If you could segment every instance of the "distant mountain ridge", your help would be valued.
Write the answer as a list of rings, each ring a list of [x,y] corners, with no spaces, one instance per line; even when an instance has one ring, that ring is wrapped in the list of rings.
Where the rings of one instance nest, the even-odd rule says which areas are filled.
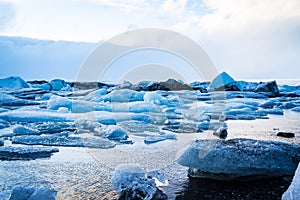
[[[35,77],[39,77],[43,79],[50,79],[60,77],[67,79],[75,79],[79,69],[82,63],[92,50],[96,47],[97,43],[77,42],[63,41],[43,40],[21,37],[0,36],[0,77],[15,75],[18,75],[28,80],[33,79]],[[40,77],[40,73],[45,76]]]

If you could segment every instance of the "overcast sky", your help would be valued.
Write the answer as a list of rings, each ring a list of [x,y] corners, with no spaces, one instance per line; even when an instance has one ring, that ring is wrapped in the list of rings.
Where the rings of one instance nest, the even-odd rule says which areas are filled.
[[[168,0],[164,1],[158,0],[151,1],[147,0],[0,0],[0,36],[18,36],[42,39],[91,42],[96,43],[106,40],[115,35],[130,30],[147,27],[158,28],[164,28],[179,32],[193,39],[206,51],[220,71],[225,70],[238,79],[271,78],[299,78],[300,66],[300,0],[186,0]]]

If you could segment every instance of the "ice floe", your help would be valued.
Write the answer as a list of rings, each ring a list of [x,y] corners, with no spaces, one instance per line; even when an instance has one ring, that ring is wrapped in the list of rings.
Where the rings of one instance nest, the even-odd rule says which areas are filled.
[[[57,148],[47,147],[34,147],[30,146],[24,147],[4,146],[1,146],[0,149],[0,160],[30,160],[34,159],[50,157],[52,154],[59,151]]]

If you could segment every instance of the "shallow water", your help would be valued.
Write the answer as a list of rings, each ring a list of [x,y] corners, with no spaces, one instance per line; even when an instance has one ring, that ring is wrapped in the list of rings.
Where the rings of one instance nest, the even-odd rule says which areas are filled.
[[[152,145],[146,146],[137,141],[134,145],[121,145],[111,149],[101,149],[66,147],[59,147],[60,152],[54,154],[50,159],[44,159],[28,161],[0,161],[0,175],[1,185],[0,190],[9,189],[16,185],[22,185],[26,186],[41,185],[48,186],[58,191],[57,199],[116,199],[118,196],[111,186],[110,179],[110,175],[114,167],[122,163],[138,163],[146,170],[160,170],[165,174],[169,181],[169,186],[160,188],[166,193],[170,199],[196,199],[196,197],[201,197],[201,199],[226,199],[230,198],[235,199],[245,199],[258,198],[263,184],[251,189],[259,192],[249,192],[246,186],[250,186],[254,183],[235,184],[231,183],[232,187],[223,187],[228,183],[217,181],[199,180],[187,178],[187,168],[177,165],[174,161],[177,155],[187,147],[191,140],[213,138],[212,131],[206,131],[202,133],[190,134],[178,134],[178,139],[174,141],[165,141]],[[285,116],[271,116],[271,118],[266,120],[261,119],[252,121],[228,121],[228,138],[235,138],[242,137],[258,139],[283,141],[284,142],[300,144],[300,140],[299,113],[287,112]],[[288,186],[290,179],[275,179],[270,186],[263,189],[264,194],[270,195],[265,197],[273,197],[276,199]],[[295,138],[282,138],[275,135],[279,128],[280,131],[291,131],[297,134]]]

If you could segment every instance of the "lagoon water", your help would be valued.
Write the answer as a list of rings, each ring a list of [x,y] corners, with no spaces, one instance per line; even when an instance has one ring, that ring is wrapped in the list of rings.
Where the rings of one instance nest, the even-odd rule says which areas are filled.
[[[137,163],[146,171],[157,170],[164,174],[170,184],[159,188],[171,199],[264,199],[268,198],[279,199],[290,183],[291,177],[280,178],[255,182],[242,182],[242,183],[206,180],[189,178],[187,174],[187,168],[176,164],[176,159],[189,145],[194,139],[216,139],[211,130],[205,130],[202,132],[176,133],[176,140],[165,140],[151,144],[144,144],[145,136],[131,132],[127,134],[134,144],[119,143],[113,148],[60,147],[58,153],[54,153],[53,157],[33,160],[0,161],[0,197],[8,199],[11,191],[16,185],[29,186],[43,186],[52,188],[58,191],[57,199],[118,199],[118,195],[110,183],[110,176],[116,166],[123,163]],[[236,138],[249,138],[261,140],[275,140],[300,145],[300,113],[283,108],[284,115],[267,115],[269,119],[243,120],[227,120],[228,134],[227,139]],[[201,101],[193,100],[184,102],[183,111],[189,111],[211,105],[210,101]],[[7,134],[12,133],[17,123],[13,122],[12,126],[0,130],[0,134],[5,140],[5,146],[23,146],[23,144],[12,144]],[[41,100],[43,106],[28,106],[12,107],[17,110],[28,110],[45,109],[48,100]],[[189,96],[193,99],[191,92],[183,93],[178,92],[171,95],[169,100],[176,96],[181,100],[188,100],[184,95]],[[278,131],[295,133],[295,138],[283,138],[276,135]],[[172,105],[157,105],[165,111],[170,108],[176,108],[177,104]],[[300,98],[288,98],[283,101],[291,101],[300,106]],[[247,98],[250,102],[263,103],[269,99],[255,99]],[[93,137],[86,131],[78,134],[82,137]],[[190,123],[194,120],[183,118],[180,124]],[[73,113],[72,117],[82,119],[82,113]],[[300,81],[286,82],[288,85],[300,85]],[[146,136],[156,135],[150,131],[145,131]],[[154,124],[161,130],[165,124]],[[59,111],[50,111],[64,115],[66,113]],[[238,97],[226,101],[239,101]],[[159,116],[158,112],[150,116]],[[225,104],[223,100],[217,103]],[[274,98],[280,102],[281,98]],[[129,106],[128,101],[125,107]],[[11,109],[7,105],[5,108]],[[214,119],[211,121],[219,121]]]

